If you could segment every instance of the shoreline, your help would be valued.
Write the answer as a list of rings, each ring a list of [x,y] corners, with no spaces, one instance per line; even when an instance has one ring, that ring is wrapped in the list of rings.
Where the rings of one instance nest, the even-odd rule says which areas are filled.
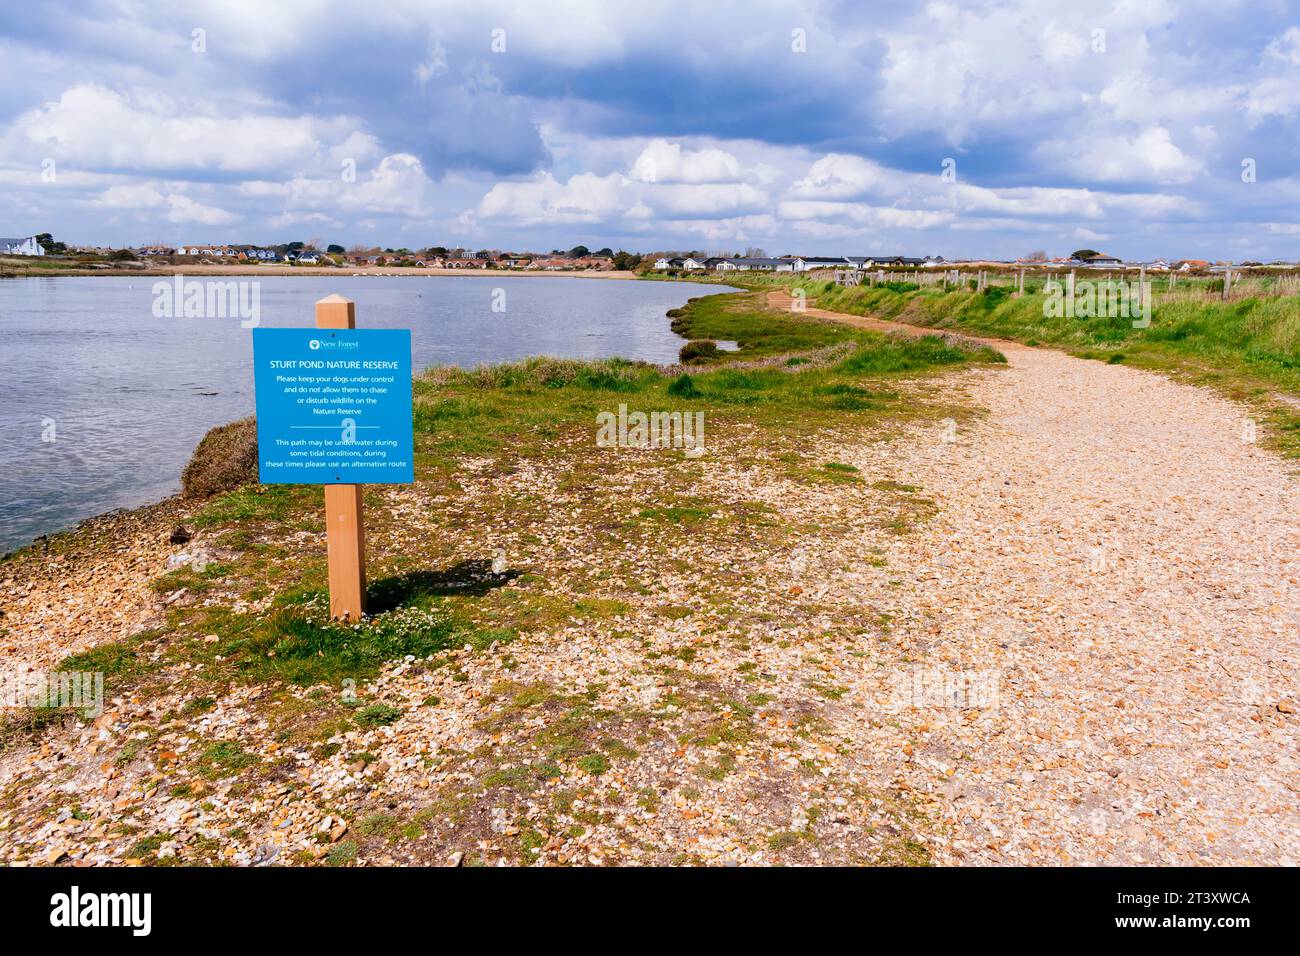
[[[112,520],[155,511],[171,503],[179,502],[184,498],[179,488],[180,474],[175,477],[178,487],[170,494],[162,498],[133,505],[124,505],[74,520],[70,523],[44,532],[22,543],[6,548],[0,547],[0,562],[5,562],[30,549],[43,547],[47,552],[52,542],[63,537],[71,538],[86,533],[94,533],[96,527]],[[585,278],[637,279],[636,274],[629,272],[615,273],[586,273]],[[285,274],[344,274],[342,270],[328,269],[280,270]],[[423,272],[458,275],[471,270],[419,270]],[[186,274],[177,267],[173,273],[147,273],[133,271],[127,274],[139,276],[150,275]],[[413,379],[417,380],[438,366],[427,366],[413,373]],[[535,276],[562,276],[566,273],[533,272],[520,274]],[[233,274],[243,274],[257,270],[240,270],[236,267],[207,267],[216,270],[234,268]],[[403,275],[416,271],[408,269],[396,269],[383,273]],[[501,274],[501,270],[474,270],[471,274]],[[717,294],[744,291],[737,288],[724,286]],[[676,365],[666,365],[660,367],[672,369]],[[104,275],[104,271],[89,274]],[[203,439],[201,434],[194,445]]]
[[[212,265],[204,264],[159,266],[146,264],[143,268],[116,263],[109,268],[89,268],[82,266],[28,269],[21,272],[10,272],[8,265],[0,266],[0,279],[97,276],[124,276],[137,277],[187,275],[199,276],[210,275],[253,276],[263,275],[290,276],[332,276],[347,277],[370,276],[513,276],[533,278],[562,277],[627,281],[641,278],[637,273],[626,270],[598,271],[566,271],[424,268],[383,266],[379,267],[308,267],[286,266]]]

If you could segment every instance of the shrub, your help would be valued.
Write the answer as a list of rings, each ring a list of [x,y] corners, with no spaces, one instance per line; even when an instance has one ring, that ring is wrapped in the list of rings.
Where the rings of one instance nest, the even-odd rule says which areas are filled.
[[[716,343],[712,340],[698,340],[689,342],[680,349],[679,356],[680,362],[684,363],[701,362],[713,358],[718,352]]]
[[[687,398],[697,397],[699,393],[695,386],[693,381],[688,374],[683,373],[671,382],[668,387],[668,394],[676,397]]]
[[[258,450],[255,418],[249,417],[208,431],[198,444],[182,475],[183,492],[186,497],[207,498],[219,493],[234,490],[241,486],[258,480]]]
[[[363,727],[372,727],[385,726],[393,723],[401,717],[403,713],[401,709],[382,703],[377,703],[364,708],[355,715],[356,722]]]

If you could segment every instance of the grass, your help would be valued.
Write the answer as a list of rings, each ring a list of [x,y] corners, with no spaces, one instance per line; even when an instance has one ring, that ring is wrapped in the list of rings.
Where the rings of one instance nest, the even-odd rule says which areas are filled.
[[[1136,329],[1127,317],[1073,317],[1051,314],[1041,280],[1027,283],[1025,297],[1015,297],[1009,287],[995,285],[980,293],[968,288],[949,290],[898,283],[875,286],[840,287],[831,282],[784,276],[746,278],[743,282],[757,290],[800,287],[817,308],[910,323],[927,328],[986,336],[1063,349],[1080,357],[1170,373],[1218,389],[1235,399],[1255,403],[1263,411],[1278,449],[1289,457],[1300,457],[1300,413],[1293,404],[1276,396],[1300,397],[1300,297],[1257,295],[1219,301],[1210,287],[1221,280],[1181,280],[1171,293],[1159,279],[1154,281],[1150,326]],[[876,354],[869,359],[873,365],[890,358]]]
[[[363,727],[370,728],[389,725],[397,721],[403,714],[402,709],[389,705],[380,703],[368,706],[358,711],[355,717],[357,724]]]
[[[804,529],[786,526],[772,502],[718,496],[703,480],[708,464],[677,449],[608,449],[595,446],[596,414],[618,408],[705,413],[709,453],[778,481],[851,484],[892,514],[898,492],[875,493],[852,466],[808,445],[953,413],[952,405],[901,382],[1001,356],[936,338],[900,338],[767,309],[759,296],[749,292],[698,299],[674,318],[692,339],[738,341],[739,352],[702,351],[688,371],[616,359],[591,362],[538,358],[500,367],[432,369],[413,383],[417,481],[412,488],[367,488],[368,617],[359,622],[329,621],[319,488],[246,485],[191,505],[186,520],[221,561],[159,575],[154,590],[179,595],[159,629],[67,659],[60,669],[103,671],[108,695],[168,699],[160,725],[121,747],[122,766],[146,760],[166,725],[224,708],[232,687],[253,684],[265,689],[235,707],[251,709],[277,744],[310,752],[318,759],[366,759],[341,742],[444,705],[432,694],[410,715],[387,703],[343,693],[377,676],[386,663],[411,658],[411,674],[437,669],[453,683],[471,680],[466,656],[497,654],[505,674],[521,637],[572,627],[606,628],[619,640],[637,641],[636,617],[697,621],[706,635],[750,617],[750,610],[721,605],[713,589],[733,587],[749,569],[700,566],[686,595],[664,594],[658,574],[684,574],[710,542],[756,550],[784,546]],[[597,708],[598,684],[573,697],[536,684],[501,684],[492,733],[529,721],[524,762],[474,772],[475,786],[523,793],[541,789],[563,775],[602,785],[653,745],[655,716]],[[252,789],[283,775],[278,758],[249,739],[210,739],[183,765],[194,777],[160,784],[186,794],[214,784]],[[688,746],[723,747],[701,770],[704,780],[719,781],[735,770],[737,749],[755,737],[751,705],[737,703],[688,717]],[[589,554],[577,567],[542,559],[556,530],[575,534]],[[344,866],[356,859],[361,845],[350,840],[331,847],[325,863]],[[683,646],[661,656],[684,668],[712,652]],[[356,830],[361,837],[391,837],[390,827],[378,818]],[[501,542],[509,551],[504,569],[490,560]]]

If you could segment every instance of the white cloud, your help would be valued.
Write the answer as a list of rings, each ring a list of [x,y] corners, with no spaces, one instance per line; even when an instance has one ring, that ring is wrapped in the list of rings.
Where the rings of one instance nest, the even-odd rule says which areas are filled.
[[[1134,135],[1081,132],[1077,137],[1055,140],[1042,145],[1036,155],[1069,171],[1080,179],[1096,182],[1154,182],[1164,184],[1188,183],[1204,171],[1203,163],[1185,153],[1173,142],[1169,130],[1163,127],[1150,127]]]
[[[434,79],[442,76],[448,72],[447,51],[439,41],[433,40],[430,44],[429,53],[427,59],[416,66],[413,71],[417,84],[422,87],[426,86]]]
[[[181,102],[150,90],[127,95],[97,85],[83,84],[66,89],[57,100],[18,116],[0,142],[4,155],[17,159],[51,156],[63,164],[93,169],[254,171],[299,169],[319,162],[326,137],[342,140],[356,129],[355,123],[309,117],[284,117],[265,115],[224,115],[211,103]]]
[[[745,183],[692,185],[682,184],[644,188],[642,203],[647,202],[655,212],[668,218],[688,217],[697,218],[731,217],[743,212],[760,212],[770,199],[765,191]]]
[[[222,225],[234,223],[239,220],[238,216],[217,207],[200,203],[178,192],[164,193],[148,183],[120,184],[110,187],[93,200],[94,205],[109,209],[146,211],[161,210],[164,218],[171,223],[191,223],[207,225]]]
[[[179,194],[171,194],[166,197],[168,208],[166,215],[167,220],[174,223],[193,223],[207,225],[225,225],[238,221],[238,216],[215,207],[201,204]]]
[[[658,139],[647,145],[632,165],[630,179],[645,183],[737,183],[741,176],[740,163],[734,155],[721,149],[684,150],[680,144]]]
[[[836,221],[861,228],[912,229],[929,229],[949,225],[955,219],[952,213],[944,211],[933,211],[885,206],[875,206],[865,203],[795,200],[781,203],[778,212],[781,219]]]
[[[497,183],[481,200],[475,213],[477,219],[506,219],[522,225],[596,223],[617,217],[625,209],[630,208],[627,179],[617,172],[604,176],[586,173],[573,176],[565,183],[560,183],[548,172],[529,181]]]
[[[841,154],[829,154],[814,162],[806,175],[793,183],[789,191],[790,195],[801,198],[833,200],[855,198],[868,193],[895,194],[898,190],[900,174],[876,163],[857,156]]]
[[[431,214],[427,204],[427,196],[432,186],[419,159],[409,154],[401,153],[386,156],[370,171],[357,170],[356,181],[348,181],[340,174],[330,177],[296,176],[278,189],[283,193],[285,210],[322,212],[326,210],[366,215],[404,216],[413,218],[426,217]],[[277,185],[251,182],[240,186],[254,194],[273,194]]]

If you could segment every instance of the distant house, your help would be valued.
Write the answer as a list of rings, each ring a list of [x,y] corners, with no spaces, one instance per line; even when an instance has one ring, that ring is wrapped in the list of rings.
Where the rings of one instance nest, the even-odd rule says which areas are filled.
[[[707,258],[687,257],[682,260],[681,268],[693,271],[704,270],[708,269]]]
[[[445,260],[445,268],[459,268],[482,269],[487,268],[488,264],[487,260],[483,260],[467,257],[450,257]]]
[[[675,268],[681,268],[683,264],[684,260],[678,257],[662,257],[655,260],[655,270],[665,270]]]
[[[300,265],[317,265],[322,261],[322,257],[317,252],[302,252],[294,261]]]
[[[1211,265],[1207,260],[1182,260],[1174,266],[1178,271],[1185,272],[1206,269]]]
[[[872,256],[868,261],[868,268],[875,267],[916,267],[929,265],[929,261],[924,258],[909,257],[898,255],[892,256]]]
[[[776,271],[784,261],[776,258],[754,257],[737,257],[719,260],[715,267],[717,271]]]
[[[22,256],[45,256],[45,250],[35,238],[35,236],[21,238],[0,238],[0,254]]]
[[[1123,260],[1106,254],[1098,253],[1079,261],[1084,265],[1096,267],[1118,266],[1123,264]]]
[[[823,268],[844,267],[849,264],[845,257],[807,257],[797,256],[792,259],[794,271],[803,272]]]
[[[573,267],[573,261],[562,257],[534,258],[527,267],[529,270],[538,271],[562,271]]]

